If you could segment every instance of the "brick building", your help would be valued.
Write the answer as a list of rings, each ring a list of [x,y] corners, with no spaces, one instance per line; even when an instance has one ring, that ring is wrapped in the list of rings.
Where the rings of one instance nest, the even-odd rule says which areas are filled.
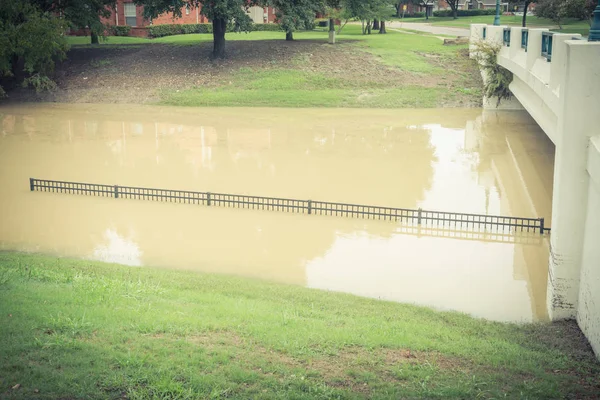
[[[112,26],[125,26],[127,25],[132,27],[130,34],[132,36],[147,37],[147,31],[146,27],[150,25],[173,24],[186,24],[209,23],[211,22],[201,14],[201,6],[195,7],[183,7],[181,10],[181,17],[175,17],[169,13],[162,14],[151,20],[145,19],[143,15],[143,6],[138,6],[131,0],[117,0],[116,7],[111,13],[110,17],[101,19],[104,24]],[[250,7],[247,13],[255,23],[271,23],[275,22],[275,10],[271,7]]]

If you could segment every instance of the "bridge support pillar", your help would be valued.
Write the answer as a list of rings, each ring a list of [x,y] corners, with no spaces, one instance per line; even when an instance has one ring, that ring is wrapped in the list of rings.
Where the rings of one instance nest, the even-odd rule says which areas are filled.
[[[587,156],[590,137],[598,133],[599,127],[597,112],[600,101],[600,70],[598,66],[600,62],[600,43],[595,47],[584,41],[565,41],[560,44],[565,52],[563,72],[560,84],[560,104],[557,115],[558,119],[553,197],[553,220],[549,266],[549,282],[547,291],[549,315],[553,320],[573,318],[577,316],[580,279],[584,241],[590,178],[587,169]]]

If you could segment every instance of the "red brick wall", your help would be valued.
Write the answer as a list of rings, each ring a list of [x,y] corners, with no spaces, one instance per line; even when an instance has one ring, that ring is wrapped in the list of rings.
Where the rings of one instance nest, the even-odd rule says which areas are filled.
[[[274,8],[270,7],[267,7],[268,19],[268,23],[275,23],[276,21],[276,17]]]
[[[118,13],[115,13],[114,9],[111,10],[111,14],[109,18],[102,18],[102,22],[106,24],[123,26],[126,25],[125,12],[124,7],[124,3],[132,3],[134,0],[118,0],[117,5]],[[151,23],[143,18],[143,6],[136,6],[136,23],[137,27],[141,27],[149,25]]]
[[[151,24],[155,25],[166,24],[184,24],[211,23],[208,19],[200,13],[201,6],[195,7],[190,7],[190,13],[187,15],[185,7],[181,8],[182,16],[178,18],[174,18],[172,13],[166,13],[159,16],[151,21],[144,19],[143,12],[143,6],[136,6],[136,27],[133,26],[129,36],[144,37],[148,36],[146,27]],[[124,26],[126,24],[124,3],[132,3],[134,0],[117,0],[117,12],[112,8],[110,17],[101,19],[104,24]],[[268,23],[272,23],[276,22],[275,10],[271,7],[267,7],[266,10]],[[70,32],[71,35],[85,35],[88,31],[82,30]]]
[[[171,24],[188,24],[205,23],[207,22],[206,17],[200,14],[201,6],[196,7],[190,7],[190,13],[186,15],[186,9],[184,6],[181,10],[182,16],[179,18],[174,17],[174,15],[170,13],[167,13],[160,15],[152,20],[152,25]]]

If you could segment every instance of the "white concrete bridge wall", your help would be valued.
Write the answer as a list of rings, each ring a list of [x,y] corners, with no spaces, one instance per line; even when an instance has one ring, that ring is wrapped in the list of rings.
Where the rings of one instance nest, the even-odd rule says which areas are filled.
[[[503,43],[504,26],[489,26],[476,24],[471,26],[471,43],[482,39],[504,44],[498,57],[499,64],[511,71],[515,77],[510,87],[513,94],[538,123],[556,146],[552,219],[551,254],[549,262],[548,297],[549,314],[554,319],[575,318],[600,358],[600,42],[592,43],[580,39],[580,35],[568,34],[553,34],[551,62],[542,55],[542,36],[546,29],[529,29],[527,48],[522,48],[522,28],[513,26],[510,30],[510,46]]]

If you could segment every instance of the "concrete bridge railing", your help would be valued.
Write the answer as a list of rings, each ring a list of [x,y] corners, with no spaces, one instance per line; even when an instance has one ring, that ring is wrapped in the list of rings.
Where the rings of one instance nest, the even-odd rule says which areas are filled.
[[[482,40],[494,42],[502,46],[497,62],[514,74],[510,90],[523,108],[531,114],[555,145],[555,161],[552,216],[551,253],[549,262],[548,297],[549,314],[554,319],[575,318],[600,357],[600,42],[589,42],[576,34],[560,34],[541,29],[473,24],[471,28],[471,52],[476,51],[475,43]]]

